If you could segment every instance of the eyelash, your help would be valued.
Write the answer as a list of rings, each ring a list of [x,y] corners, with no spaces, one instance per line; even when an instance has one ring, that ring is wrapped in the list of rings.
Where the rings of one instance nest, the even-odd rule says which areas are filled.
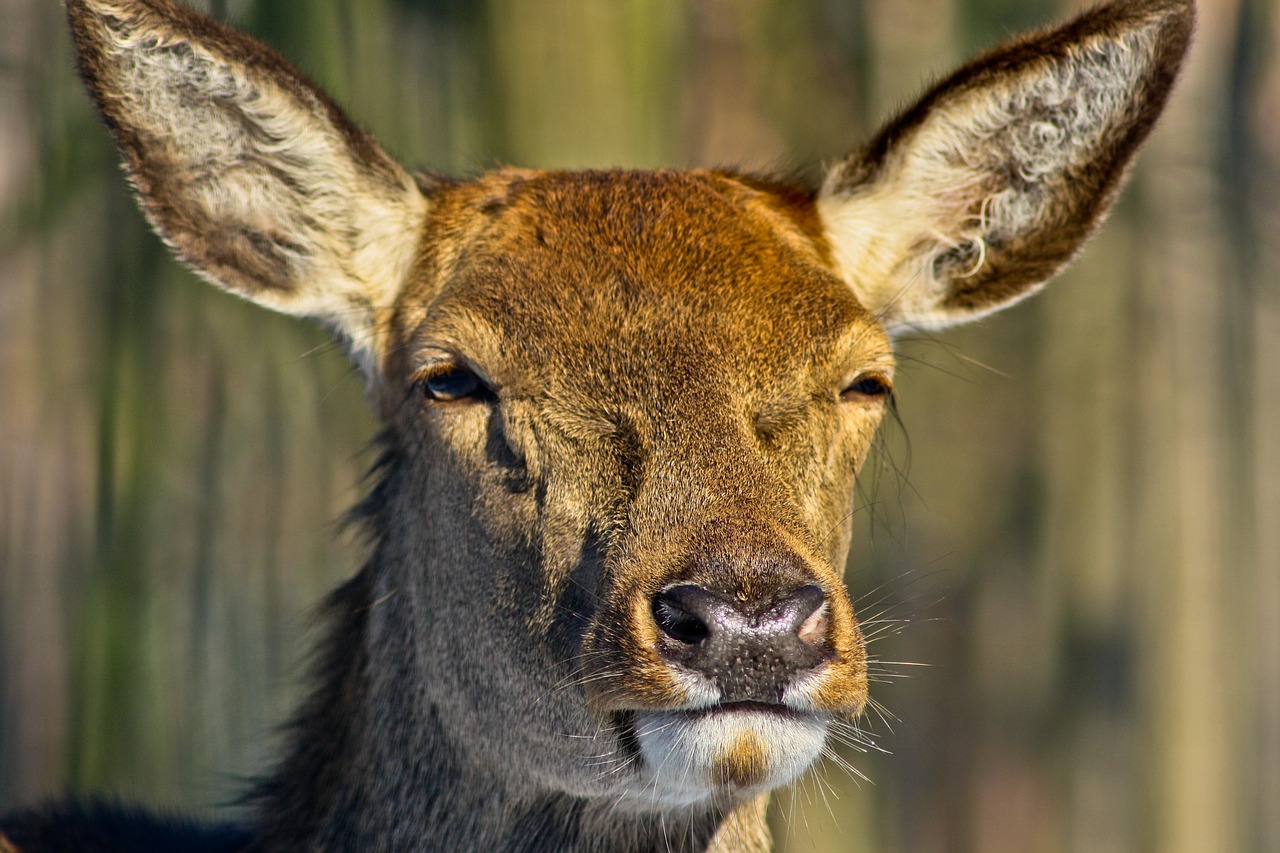
[[[428,369],[415,381],[415,386],[426,399],[440,403],[457,403],[467,401],[478,401],[490,399],[494,396],[494,392],[477,373],[464,365],[454,362],[443,362]]]
[[[860,377],[840,393],[841,400],[856,401],[874,400],[892,397],[893,391],[892,387],[888,380],[881,376],[872,374]]]

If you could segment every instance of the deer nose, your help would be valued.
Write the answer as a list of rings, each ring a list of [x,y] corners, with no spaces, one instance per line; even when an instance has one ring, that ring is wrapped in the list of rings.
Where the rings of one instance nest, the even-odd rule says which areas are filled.
[[[665,588],[654,597],[653,614],[660,631],[659,650],[667,660],[705,676],[720,689],[720,703],[751,701],[781,703],[788,685],[835,653],[827,642],[827,602],[822,588],[810,583],[759,600],[723,594],[696,584],[684,583]]]

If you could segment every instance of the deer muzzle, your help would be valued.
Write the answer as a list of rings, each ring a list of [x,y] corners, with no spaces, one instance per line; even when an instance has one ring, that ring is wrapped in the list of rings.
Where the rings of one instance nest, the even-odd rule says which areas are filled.
[[[823,562],[805,557],[778,535],[771,544],[748,544],[753,537],[740,531],[714,537],[713,547],[675,561],[681,568],[663,573],[621,572],[620,589],[608,596],[587,635],[585,660],[596,668],[585,680],[589,702],[598,712],[627,715],[652,782],[642,796],[660,807],[687,805],[718,795],[742,798],[788,783],[820,756],[829,730],[838,715],[859,713],[866,697],[866,652],[840,576]]]

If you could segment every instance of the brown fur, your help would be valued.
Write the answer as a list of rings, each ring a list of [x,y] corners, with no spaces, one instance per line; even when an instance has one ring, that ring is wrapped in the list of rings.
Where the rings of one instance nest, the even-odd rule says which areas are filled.
[[[768,753],[756,735],[749,733],[741,736],[717,757],[714,773],[718,783],[727,786],[748,789],[761,785],[767,777],[768,767]]]
[[[988,54],[950,77],[830,175],[821,192],[729,171],[495,171],[468,181],[412,180],[300,73],[253,40],[165,0],[67,0],[85,81],[117,138],[146,213],[182,258],[224,287],[277,309],[320,317],[340,330],[365,368],[386,427],[383,478],[364,510],[378,543],[368,566],[330,600],[331,630],[314,696],[299,715],[292,750],[260,793],[253,849],[652,850],[767,851],[766,795],[816,758],[830,720],[859,714],[868,696],[864,641],[843,582],[854,482],[891,397],[894,327],[954,322],[1002,306],[1040,284],[1073,253],[1111,203],[1129,160],[1166,98],[1190,33],[1190,2],[1124,1]],[[803,621],[804,666],[744,649],[732,665],[760,671],[748,699],[722,702],[715,675],[682,666],[656,602],[679,585],[702,590],[755,619],[810,589],[823,603]],[[238,168],[211,171],[203,144],[225,136]],[[1027,133],[1079,127],[1036,160]],[[987,146],[958,155],[947,146],[985,138]],[[1089,99],[1070,93],[1076,76],[1092,87]],[[432,384],[462,376],[457,396]]]

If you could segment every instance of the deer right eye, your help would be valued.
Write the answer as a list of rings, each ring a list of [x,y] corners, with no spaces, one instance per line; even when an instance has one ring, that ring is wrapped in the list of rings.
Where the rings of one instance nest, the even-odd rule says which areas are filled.
[[[461,365],[444,365],[421,378],[418,383],[424,395],[429,399],[440,402],[453,402],[468,399],[485,399],[492,396],[492,392],[480,377],[473,371]]]

